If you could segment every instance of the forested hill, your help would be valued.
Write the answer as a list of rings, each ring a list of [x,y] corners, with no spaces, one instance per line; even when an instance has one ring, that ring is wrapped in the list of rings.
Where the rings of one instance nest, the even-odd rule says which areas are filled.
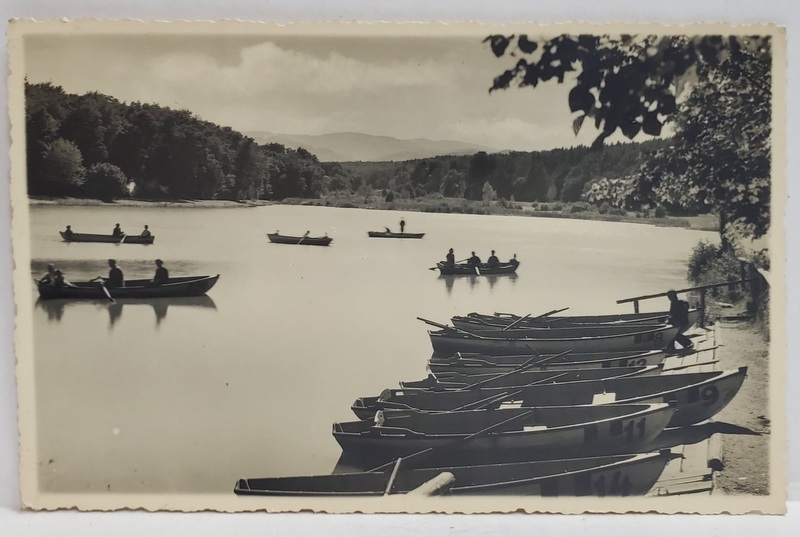
[[[341,167],[335,163],[320,163],[315,156],[302,149],[292,150],[278,144],[260,145],[238,132],[197,118],[187,111],[140,103],[126,104],[104,94],[92,93],[79,96],[65,93],[62,88],[48,84],[26,84],[26,130],[29,195],[89,197],[111,199],[131,195],[146,199],[278,199],[286,197],[315,197],[323,194],[332,186],[350,185]]]
[[[666,146],[666,140],[653,140],[648,142],[607,145],[596,151],[583,146],[534,152],[516,152],[501,154],[477,153],[471,156],[444,156],[401,162],[350,162],[341,164],[348,170],[361,177],[373,187],[404,196],[417,196],[438,192],[447,197],[463,197],[476,200],[492,196],[519,201],[577,201],[584,198],[591,185],[602,179],[620,180],[636,173],[642,163],[651,152]]]
[[[262,145],[235,130],[204,121],[186,111],[135,102],[127,104],[97,92],[76,96],[50,84],[26,84],[26,128],[29,195],[90,197],[106,200],[129,196],[145,199],[229,199],[238,200],[300,198],[319,198],[331,192],[367,194],[379,189],[385,197],[447,196],[474,199],[513,198],[517,201],[606,201],[619,206],[631,182],[621,180],[637,171],[648,153],[666,145],[665,141],[611,145],[594,151],[581,147],[527,153],[489,154],[482,152],[466,156],[446,156],[398,162],[322,163],[313,154],[301,148],[294,150],[275,143]],[[592,188],[602,195],[592,197]]]

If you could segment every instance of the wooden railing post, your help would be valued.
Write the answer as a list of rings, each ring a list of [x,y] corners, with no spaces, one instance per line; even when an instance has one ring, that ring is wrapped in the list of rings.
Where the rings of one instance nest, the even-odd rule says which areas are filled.
[[[640,301],[636,300],[633,302],[634,308],[634,313],[638,314],[639,312],[639,302]]]
[[[700,310],[699,323],[700,327],[705,327],[706,313],[706,289],[700,289],[700,304],[699,308]]]

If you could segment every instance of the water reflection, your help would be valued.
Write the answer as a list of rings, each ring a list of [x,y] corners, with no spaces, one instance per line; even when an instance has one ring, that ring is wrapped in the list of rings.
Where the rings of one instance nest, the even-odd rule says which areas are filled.
[[[197,308],[205,308],[211,310],[217,310],[216,305],[211,297],[204,295],[197,297],[185,297],[142,299],[117,299],[115,303],[110,303],[105,300],[97,300],[79,301],[63,299],[49,300],[37,300],[36,306],[46,311],[48,320],[58,322],[62,320],[65,308],[82,307],[91,306],[97,308],[105,308],[109,315],[109,331],[119,321],[122,315],[123,309],[145,305],[151,306],[155,314],[157,327],[166,318],[169,307],[176,307],[185,306]]]
[[[444,280],[446,287],[447,293],[450,294],[452,293],[453,286],[456,276],[450,275],[444,275],[440,274],[438,278],[440,280]]]
[[[437,279],[444,281],[448,295],[452,293],[455,280],[467,280],[471,288],[477,286],[482,279],[487,280],[491,289],[493,290],[498,281],[508,280],[515,286],[518,276],[515,272],[511,274],[501,275],[487,275],[483,276],[471,275],[439,275]]]

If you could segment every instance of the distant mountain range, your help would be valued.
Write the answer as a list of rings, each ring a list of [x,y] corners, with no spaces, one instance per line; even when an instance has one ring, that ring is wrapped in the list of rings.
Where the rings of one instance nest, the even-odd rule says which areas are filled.
[[[301,147],[315,155],[323,162],[380,161],[402,161],[446,155],[462,155],[485,151],[489,153],[497,153],[497,149],[464,142],[449,140],[405,139],[348,132],[317,135],[299,135],[279,134],[261,131],[243,132],[260,144],[277,143],[293,149]]]

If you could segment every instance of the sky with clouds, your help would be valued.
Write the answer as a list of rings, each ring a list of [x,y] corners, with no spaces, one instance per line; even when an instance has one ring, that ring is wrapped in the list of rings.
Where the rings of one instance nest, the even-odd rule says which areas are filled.
[[[28,35],[25,42],[26,74],[30,83],[50,82],[73,94],[97,91],[127,102],[138,101],[189,110],[201,118],[242,131],[262,131],[287,134],[316,134],[354,132],[408,139],[415,138],[459,140],[502,150],[527,151],[591,143],[597,133],[588,122],[578,137],[573,134],[566,96],[569,87],[551,81],[536,88],[514,89],[489,93],[493,78],[516,61],[512,58],[496,59],[482,39],[485,34],[448,36],[308,35],[216,35]]]

